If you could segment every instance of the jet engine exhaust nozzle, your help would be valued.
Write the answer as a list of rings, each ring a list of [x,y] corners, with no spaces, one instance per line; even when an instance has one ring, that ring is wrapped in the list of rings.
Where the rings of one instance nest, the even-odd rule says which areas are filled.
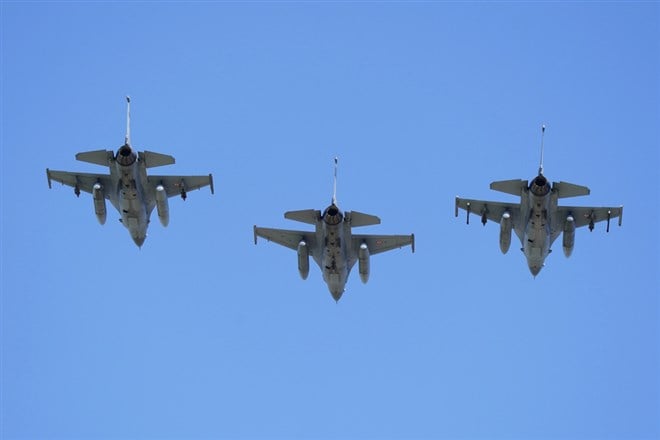
[[[340,224],[343,218],[342,214],[337,206],[333,204],[326,209],[323,215],[324,221],[329,225],[336,225]]]
[[[549,193],[551,189],[549,184],[546,178],[542,175],[538,175],[532,182],[530,186],[530,189],[533,194],[537,196],[544,196]]]
[[[116,160],[120,165],[125,166],[131,166],[137,160],[137,155],[133,151],[128,145],[123,145],[118,151],[116,156]]]

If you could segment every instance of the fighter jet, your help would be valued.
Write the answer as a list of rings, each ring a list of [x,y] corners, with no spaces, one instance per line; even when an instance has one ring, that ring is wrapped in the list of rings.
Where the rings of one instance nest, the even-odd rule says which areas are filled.
[[[613,207],[558,206],[558,199],[579,196],[589,195],[591,191],[587,187],[560,181],[550,184],[543,172],[543,138],[546,127],[542,125],[541,157],[538,175],[530,181],[516,179],[492,182],[489,188],[521,197],[520,203],[498,202],[455,198],[455,217],[459,208],[466,210],[468,225],[471,213],[478,213],[484,226],[489,219],[500,224],[500,233],[499,242],[502,253],[506,253],[510,246],[512,228],[520,239],[530,272],[535,278],[543,267],[545,259],[551,251],[550,246],[563,233],[563,252],[567,258],[571,255],[574,245],[575,229],[587,225],[592,232],[596,222],[607,221],[607,232],[609,232],[610,220],[619,217],[619,227],[622,221],[623,206]]]
[[[333,193],[331,203],[323,212],[312,209],[285,212],[284,217],[288,219],[315,225],[315,231],[288,230],[265,228],[254,226],[254,241],[256,245],[258,236],[297,251],[299,273],[303,280],[307,279],[309,272],[309,255],[319,265],[326,283],[333,298],[337,301],[341,298],[350,272],[355,263],[359,261],[359,274],[363,283],[367,283],[370,272],[370,255],[376,254],[409,245],[414,253],[414,235],[359,235],[351,233],[354,227],[380,224],[380,219],[375,216],[354,211],[342,213],[338,206],[336,196],[337,168],[337,158],[335,158]]]
[[[176,163],[173,156],[147,151],[138,152],[133,149],[130,138],[130,97],[127,97],[127,126],[124,144],[115,152],[108,150],[99,150],[77,153],[76,160],[110,167],[110,174],[100,174],[47,170],[48,185],[50,189],[54,181],[73,187],[75,195],[79,197],[82,191],[92,194],[95,213],[100,225],[106,224],[106,198],[121,214],[120,222],[128,229],[133,240],[138,247],[142,247],[147,235],[147,229],[152,211],[156,206],[159,219],[163,226],[167,226],[169,222],[168,198],[179,194],[185,200],[189,191],[209,185],[212,195],[214,192],[212,175],[204,176],[147,176],[146,169]]]

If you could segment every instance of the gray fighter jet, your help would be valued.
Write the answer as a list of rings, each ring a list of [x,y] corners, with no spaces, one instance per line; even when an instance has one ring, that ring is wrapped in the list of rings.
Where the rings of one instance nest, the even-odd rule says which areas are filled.
[[[558,206],[558,199],[579,196],[589,195],[589,188],[565,182],[553,182],[551,186],[543,173],[543,136],[546,126],[542,126],[541,158],[538,174],[531,182],[517,179],[493,182],[489,185],[491,189],[522,197],[520,203],[497,202],[455,198],[455,217],[459,208],[466,210],[468,225],[471,212],[480,215],[482,224],[486,224],[489,219],[500,224],[500,235],[499,240],[502,253],[506,253],[510,246],[512,228],[522,243],[522,250],[526,258],[530,271],[534,277],[541,271],[552,244],[563,232],[563,250],[566,257],[570,257],[574,245],[575,229],[587,225],[592,232],[596,222],[607,220],[607,232],[609,232],[610,220],[619,217],[619,227],[622,221],[623,206],[615,207]]]
[[[323,212],[311,209],[285,212],[284,217],[288,219],[315,225],[315,231],[305,231],[264,228],[254,226],[254,241],[256,245],[258,236],[297,251],[299,273],[304,281],[308,276],[310,255],[319,266],[333,298],[337,301],[341,298],[350,272],[355,263],[359,261],[359,273],[363,284],[368,281],[370,270],[370,255],[376,254],[409,245],[414,249],[414,235],[362,235],[352,234],[352,227],[380,224],[380,219],[375,216],[353,211],[342,213],[337,204],[336,195],[337,161],[335,157],[334,188],[331,203]]]
[[[108,150],[96,150],[76,154],[76,159],[82,161],[109,167],[110,174],[100,174],[47,170],[48,185],[52,188],[52,180],[73,187],[75,195],[79,197],[81,190],[92,194],[95,213],[99,223],[103,225],[106,220],[106,199],[110,200],[112,204],[121,214],[120,222],[128,229],[135,244],[139,247],[144,243],[151,213],[156,206],[161,225],[167,226],[169,222],[168,198],[179,194],[185,200],[189,191],[209,185],[212,193],[214,192],[212,175],[204,176],[147,176],[146,168],[175,164],[175,159],[171,156],[148,151],[136,152],[131,145],[130,136],[130,98],[127,96],[127,130],[124,144],[115,152]]]

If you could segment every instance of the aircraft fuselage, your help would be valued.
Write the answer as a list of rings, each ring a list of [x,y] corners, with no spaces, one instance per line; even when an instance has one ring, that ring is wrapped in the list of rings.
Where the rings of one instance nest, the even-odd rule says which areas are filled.
[[[322,270],[323,278],[326,283],[333,298],[337,301],[342,297],[351,268],[349,250],[348,245],[351,241],[350,225],[345,222],[343,213],[333,204],[325,210],[322,216],[322,221],[317,224],[317,235],[320,243],[323,243],[318,263]]]
[[[110,167],[111,178],[114,188],[109,195],[110,201],[120,213],[121,217],[120,221],[126,227],[137,246],[141,247],[147,237],[147,229],[150,219],[150,215],[155,205],[154,200],[150,200],[144,186],[146,179],[146,168],[142,166],[135,153],[129,145],[124,145],[117,152],[114,162]]]
[[[522,243],[522,250],[526,258],[530,272],[535,276],[539,273],[543,266],[546,258],[551,251],[550,249],[552,233],[551,226],[551,214],[556,208],[557,199],[544,175],[540,174],[530,182],[528,189],[521,196],[521,212],[527,213],[518,232]]]

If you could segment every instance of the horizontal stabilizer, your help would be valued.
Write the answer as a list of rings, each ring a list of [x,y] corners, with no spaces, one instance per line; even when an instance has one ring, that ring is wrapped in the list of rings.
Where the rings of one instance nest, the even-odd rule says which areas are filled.
[[[354,211],[350,211],[350,223],[352,227],[366,226],[371,225],[376,225],[382,223],[379,217]]]
[[[553,190],[558,191],[558,198],[563,198],[589,195],[590,191],[588,187],[584,186],[577,185],[565,182],[553,182]]]
[[[319,210],[307,209],[308,210],[289,211],[284,213],[284,218],[292,220],[297,221],[314,225],[321,219],[321,213]]]
[[[147,151],[139,152],[140,160],[144,162],[146,168],[150,168],[174,164],[175,160],[173,156],[158,153]]]
[[[109,166],[111,161],[114,156],[113,152],[108,150],[96,150],[94,151],[83,152],[76,154],[76,160],[95,164],[105,166]]]
[[[527,188],[528,183],[526,180],[514,179],[513,180],[495,181],[490,184],[490,189],[518,196],[522,196],[522,191]]]

